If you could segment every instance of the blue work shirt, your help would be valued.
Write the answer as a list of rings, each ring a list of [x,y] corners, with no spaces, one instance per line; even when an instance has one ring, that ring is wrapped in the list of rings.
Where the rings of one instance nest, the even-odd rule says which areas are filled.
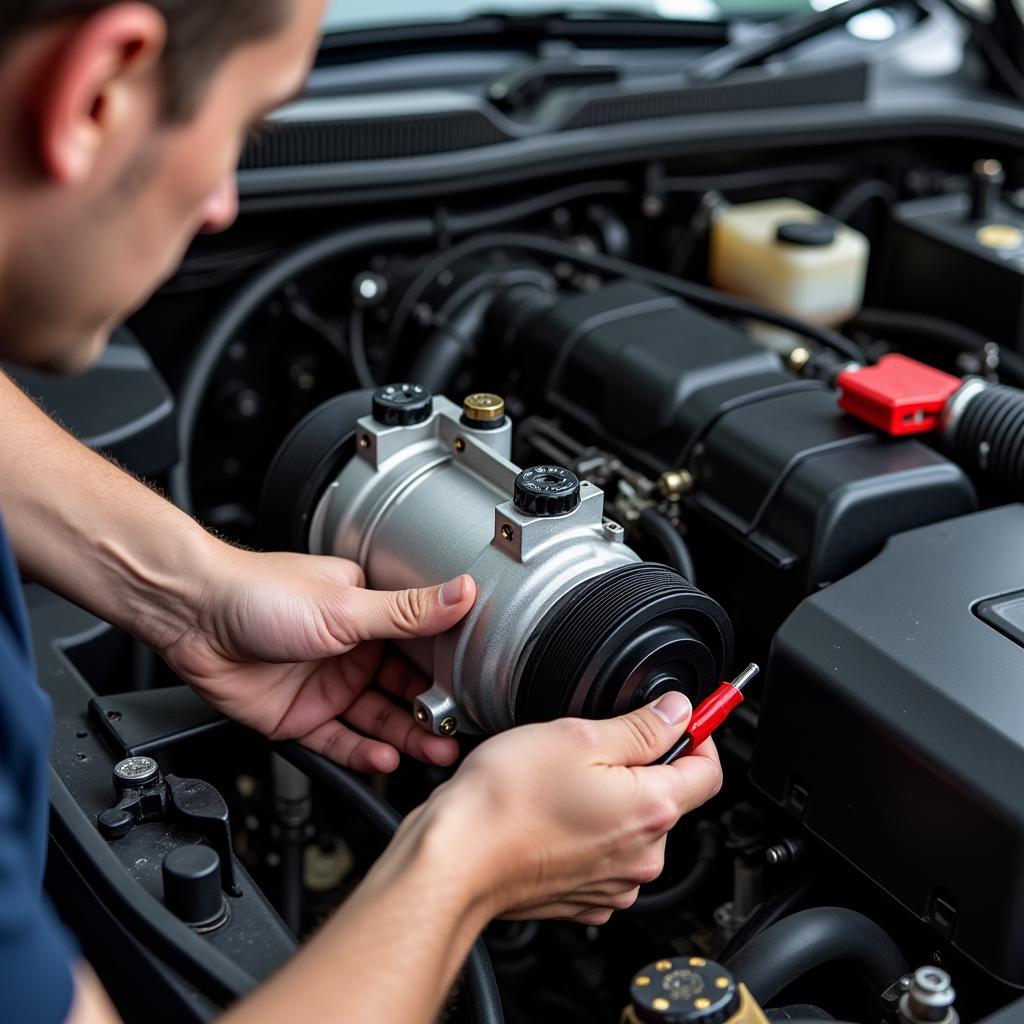
[[[69,1017],[73,996],[70,943],[43,892],[49,806],[48,793],[48,755],[52,725],[52,704],[36,682],[20,579],[4,529],[0,522],[0,1020],[14,1024],[57,1024]]]

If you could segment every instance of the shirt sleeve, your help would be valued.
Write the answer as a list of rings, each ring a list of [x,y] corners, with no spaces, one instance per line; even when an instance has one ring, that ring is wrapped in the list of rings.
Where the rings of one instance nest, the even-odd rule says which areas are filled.
[[[31,855],[18,819],[19,800],[8,777],[0,771],[0,993],[0,1018],[20,1024],[63,1024],[70,1014],[74,992],[71,952],[62,928],[38,884],[39,866],[29,863]]]

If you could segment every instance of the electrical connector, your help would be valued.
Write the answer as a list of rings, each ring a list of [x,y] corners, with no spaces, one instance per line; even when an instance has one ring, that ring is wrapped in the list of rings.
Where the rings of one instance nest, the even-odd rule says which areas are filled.
[[[845,370],[837,377],[836,384],[840,391],[839,405],[848,413],[893,436],[903,436],[926,433],[938,429],[942,413],[950,399],[962,387],[963,381],[959,378],[902,355],[889,354],[872,367]]]

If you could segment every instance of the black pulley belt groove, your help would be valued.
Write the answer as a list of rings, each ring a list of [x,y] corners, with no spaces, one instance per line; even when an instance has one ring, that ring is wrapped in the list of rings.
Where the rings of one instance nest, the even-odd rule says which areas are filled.
[[[615,678],[618,665],[615,651],[630,651],[629,669],[644,665],[648,680],[662,675],[667,688],[682,689],[695,705],[717,685],[715,675],[724,671],[732,655],[732,628],[718,604],[671,569],[657,564],[636,563],[582,584],[564,598],[541,624],[520,677],[514,699],[516,724],[549,720],[565,714],[581,684],[588,691],[583,711],[590,717],[606,717],[615,712],[615,701],[628,680]],[[649,664],[635,645],[653,644],[653,663]],[[658,639],[665,641],[660,659],[656,647]],[[641,694],[633,703],[646,703]],[[647,696],[652,700],[659,694],[652,691]]]

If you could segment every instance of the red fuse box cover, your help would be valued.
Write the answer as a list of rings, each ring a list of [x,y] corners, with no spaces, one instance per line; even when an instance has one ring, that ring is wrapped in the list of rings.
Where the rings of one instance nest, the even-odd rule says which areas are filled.
[[[929,432],[937,428],[943,410],[950,398],[964,383],[959,378],[902,355],[890,354],[882,358],[875,366],[843,372],[836,381],[840,391],[839,404],[845,411],[893,436],[904,436]]]

